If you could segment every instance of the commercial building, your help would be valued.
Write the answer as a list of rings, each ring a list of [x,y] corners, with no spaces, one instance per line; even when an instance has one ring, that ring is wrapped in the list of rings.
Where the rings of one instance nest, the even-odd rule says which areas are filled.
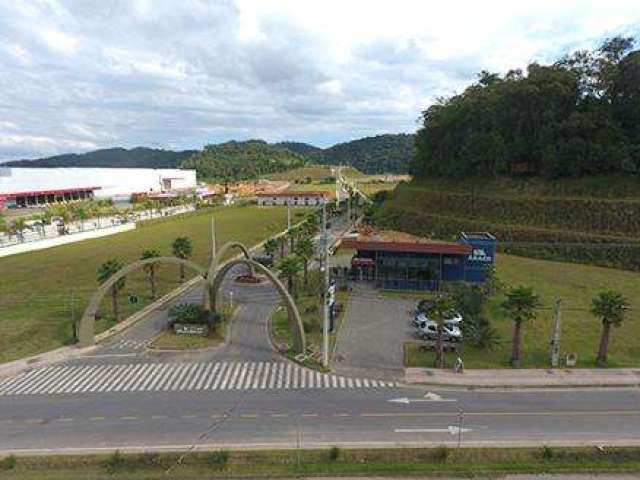
[[[122,198],[127,199],[133,194],[157,194],[165,192],[193,191],[196,186],[196,170],[165,169],[113,168],[34,168],[0,167],[0,208],[13,207],[19,208],[44,206],[56,203],[95,198]]]
[[[327,192],[299,192],[283,191],[285,192],[263,193],[256,194],[258,205],[263,206],[283,206],[287,205],[296,206],[318,206],[325,202],[329,201],[331,195]]]
[[[496,238],[488,233],[461,233],[458,242],[437,241],[400,232],[385,230],[364,230],[344,239],[340,245],[340,249],[352,249],[357,251],[351,261],[351,272],[354,279],[374,282],[378,287],[388,289],[419,290],[437,290],[443,282],[465,281],[470,282],[482,282],[486,279],[489,268],[495,265]]]

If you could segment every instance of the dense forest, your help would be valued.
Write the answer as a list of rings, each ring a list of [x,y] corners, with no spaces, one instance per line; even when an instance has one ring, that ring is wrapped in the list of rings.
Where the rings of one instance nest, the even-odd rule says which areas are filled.
[[[261,140],[251,140],[242,142],[231,141],[226,143],[206,146],[202,151],[193,155],[180,164],[184,168],[195,168],[199,178],[203,179],[223,181],[240,180],[260,177],[262,175],[284,171],[300,167],[306,163],[304,158],[288,150],[270,145]]]
[[[176,168],[186,159],[196,152],[195,150],[175,151],[139,147],[130,149],[118,148],[103,149],[81,154],[65,154],[34,160],[21,160],[4,163],[3,166],[27,167],[36,168],[69,167],[123,168]]]
[[[483,71],[476,82],[460,94],[439,100],[423,112],[423,126],[417,133],[415,158],[410,171],[417,177],[437,176],[456,177],[539,176],[545,178],[574,177],[602,173],[625,172],[637,175],[640,169],[640,50],[632,51],[635,39],[617,37],[606,41],[594,51],[575,51],[551,65],[530,64],[526,71],[512,70],[504,75]]]

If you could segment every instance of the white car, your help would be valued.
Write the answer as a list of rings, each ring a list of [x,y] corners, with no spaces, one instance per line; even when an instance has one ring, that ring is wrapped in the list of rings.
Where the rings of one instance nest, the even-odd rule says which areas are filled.
[[[459,326],[463,322],[463,318],[460,313],[456,311],[452,311],[450,317],[444,322]],[[412,323],[414,326],[418,326],[419,322],[431,321],[424,312],[419,312],[421,313],[416,314]]]
[[[437,323],[429,320],[418,322],[417,329],[418,327],[418,335],[422,338],[428,340],[437,340]],[[442,329],[442,336],[444,341],[457,342],[462,340],[462,333],[457,323],[445,322]]]

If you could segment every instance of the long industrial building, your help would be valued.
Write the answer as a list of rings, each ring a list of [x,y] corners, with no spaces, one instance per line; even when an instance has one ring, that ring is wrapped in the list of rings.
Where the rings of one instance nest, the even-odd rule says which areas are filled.
[[[24,208],[49,205],[56,203],[95,198],[127,198],[134,194],[156,194],[166,192],[192,191],[197,187],[195,170],[169,169],[111,168],[25,168],[0,166],[0,208]]]

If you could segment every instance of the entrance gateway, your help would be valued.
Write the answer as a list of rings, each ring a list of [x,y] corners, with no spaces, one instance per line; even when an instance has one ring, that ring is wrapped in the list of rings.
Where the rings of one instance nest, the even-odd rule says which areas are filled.
[[[360,232],[343,240],[339,248],[357,250],[351,261],[353,279],[373,282],[377,287],[385,289],[414,290],[437,290],[443,282],[465,281],[475,283],[485,282],[489,271],[495,264],[496,240],[494,236],[487,232],[471,233],[461,233],[458,242],[437,241],[400,232],[385,230],[364,229]]]

